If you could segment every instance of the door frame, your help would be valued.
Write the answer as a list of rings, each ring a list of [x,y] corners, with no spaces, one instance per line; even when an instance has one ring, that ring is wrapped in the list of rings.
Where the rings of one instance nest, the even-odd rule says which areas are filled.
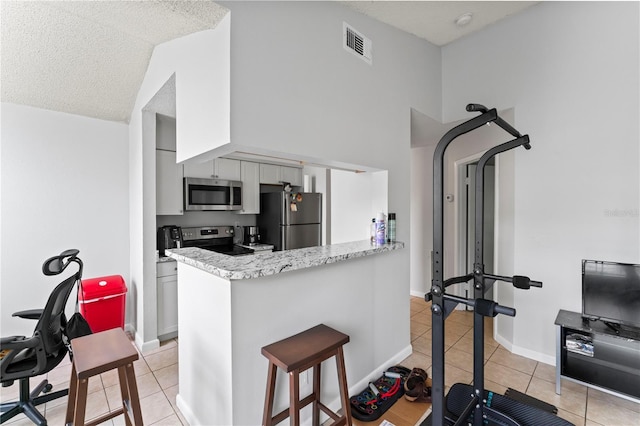
[[[467,207],[466,192],[466,171],[467,165],[478,162],[481,157],[486,151],[482,151],[455,161],[454,166],[454,248],[454,276],[461,276],[466,273],[467,247],[467,236],[466,219],[466,211]],[[493,249],[493,271],[498,271],[498,264],[497,247],[495,241],[497,241],[499,211],[498,206],[499,195],[498,192],[499,158],[495,158],[494,174],[495,178],[494,187],[494,233],[495,235]],[[464,297],[468,296],[461,290],[457,289],[452,293]],[[494,300],[498,299],[497,286],[494,286]],[[464,309],[467,307],[458,305],[457,309]]]

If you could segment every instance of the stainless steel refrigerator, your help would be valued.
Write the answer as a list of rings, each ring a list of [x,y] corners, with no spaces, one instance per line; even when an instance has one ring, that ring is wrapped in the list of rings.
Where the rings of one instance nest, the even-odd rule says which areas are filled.
[[[284,250],[316,246],[321,245],[322,238],[321,234],[322,226],[322,194],[316,193],[275,192],[261,194],[260,201],[260,213],[257,219],[257,224],[259,228],[261,237],[261,243],[275,245],[274,250]]]

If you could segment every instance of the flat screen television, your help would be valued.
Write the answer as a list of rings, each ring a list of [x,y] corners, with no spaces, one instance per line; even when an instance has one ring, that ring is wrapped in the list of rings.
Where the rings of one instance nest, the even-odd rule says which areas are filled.
[[[603,321],[606,323],[640,328],[640,265],[590,260],[582,260],[582,290],[583,302],[582,315],[586,318]]]

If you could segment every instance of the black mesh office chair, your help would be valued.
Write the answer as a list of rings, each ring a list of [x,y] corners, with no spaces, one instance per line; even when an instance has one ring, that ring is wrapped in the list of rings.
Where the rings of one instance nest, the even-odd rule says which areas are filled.
[[[55,287],[44,308],[18,312],[12,315],[22,318],[39,320],[31,337],[21,336],[1,337],[0,344],[0,380],[3,387],[11,386],[15,380],[19,380],[19,400],[1,404],[0,423],[4,423],[18,414],[23,413],[37,425],[47,425],[46,419],[35,407],[40,404],[68,395],[68,389],[50,393],[52,386],[45,380],[30,392],[29,378],[48,373],[64,359],[68,351],[64,329],[66,325],[65,308],[69,296],[76,282],[81,279],[83,266],[81,260],[76,257],[79,251],[72,249],[50,258],[43,265],[43,274],[48,275],[56,275],[62,273],[72,262],[80,266],[77,272]]]

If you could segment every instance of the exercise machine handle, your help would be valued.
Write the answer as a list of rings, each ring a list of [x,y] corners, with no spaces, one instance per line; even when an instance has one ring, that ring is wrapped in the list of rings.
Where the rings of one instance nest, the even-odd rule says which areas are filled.
[[[521,136],[523,135],[503,119],[496,115],[495,123],[504,130],[513,136],[517,138],[523,137]],[[478,112],[485,113],[489,111],[488,108],[480,104],[467,104],[466,109],[469,112]],[[531,148],[528,142],[523,145],[527,150]]]
[[[491,274],[484,274],[484,278],[486,278],[512,283],[516,288],[528,290],[531,287],[535,287],[542,288],[543,283],[539,281],[532,281],[529,277],[518,275],[514,275],[513,277],[499,276]]]
[[[495,313],[497,314],[501,314],[506,315],[511,317],[515,317],[516,315],[516,310],[513,308],[501,305],[496,304],[494,308]]]
[[[466,111],[471,112],[480,112],[484,113],[488,111],[488,108],[480,104],[477,104],[471,103],[466,106]]]
[[[495,302],[491,300],[483,299],[476,299],[473,301],[474,311],[484,316],[489,317],[495,317],[496,315],[501,314],[513,317],[516,315],[516,309],[500,305]]]

